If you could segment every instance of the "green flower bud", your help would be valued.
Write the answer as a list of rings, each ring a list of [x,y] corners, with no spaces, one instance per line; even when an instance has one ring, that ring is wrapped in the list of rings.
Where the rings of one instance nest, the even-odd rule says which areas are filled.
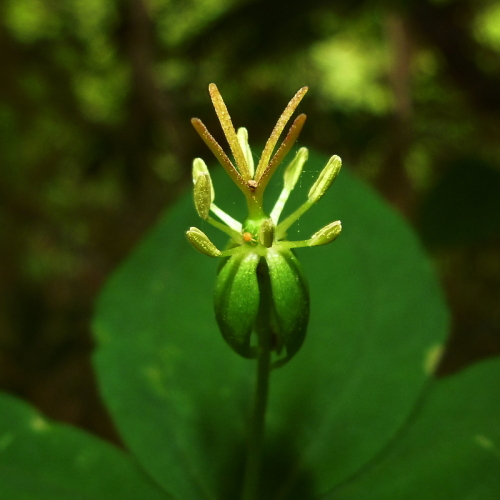
[[[250,359],[257,355],[257,339],[252,344],[252,333],[256,331],[259,311],[265,311],[265,323],[271,334],[271,349],[279,355],[284,352],[274,363],[275,367],[283,365],[297,353],[305,338],[309,315],[309,291],[300,263],[289,249],[269,248],[264,258],[253,250],[237,253],[225,261],[217,276],[214,298],[215,312],[219,328],[226,342],[240,355]],[[268,301],[261,304],[261,300]]]
[[[250,345],[251,336],[255,323],[259,307],[259,288],[256,269],[260,259],[259,255],[250,251],[237,253],[228,259],[218,273],[214,295],[214,307],[218,324],[223,337],[226,341],[237,353],[246,358],[252,358],[256,356],[256,349]]]
[[[284,357],[275,362],[274,367],[281,366],[294,356],[300,348],[305,338],[309,316],[310,303],[308,286],[299,261],[289,249],[277,249],[273,248],[268,250],[266,257],[266,261],[268,265],[271,285],[271,293],[274,311],[272,324],[272,328],[278,353],[284,348],[287,353]]]
[[[194,197],[195,207],[199,215],[202,219],[207,220],[209,216],[212,199],[211,195],[212,189],[210,177],[207,173],[200,173],[197,178],[194,189]]]
[[[314,203],[318,202],[321,197],[325,194],[337,176],[341,168],[342,163],[340,157],[333,155],[330,159],[311,188],[308,194],[308,198],[309,202]]]
[[[207,255],[211,257],[217,257],[221,256],[221,252],[210,240],[202,231],[195,227],[191,227],[186,233],[187,238],[193,247],[201,253]]]
[[[326,226],[318,231],[311,237],[310,242],[310,246],[315,246],[327,244],[335,240],[341,232],[342,228],[340,221],[335,221]]]

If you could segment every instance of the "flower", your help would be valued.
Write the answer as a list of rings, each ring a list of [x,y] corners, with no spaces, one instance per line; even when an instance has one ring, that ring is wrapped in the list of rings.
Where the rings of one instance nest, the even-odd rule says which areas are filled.
[[[216,318],[223,337],[236,352],[245,358],[254,358],[265,345],[277,354],[274,367],[283,365],[299,350],[305,337],[309,315],[309,291],[301,266],[292,249],[302,247],[322,245],[332,241],[341,233],[341,222],[336,221],[319,230],[309,240],[287,241],[286,236],[288,228],[326,193],[340,171],[341,161],[338,156],[332,156],[308,192],[307,200],[289,216],[280,222],[281,213],[290,194],[296,185],[308,156],[308,149],[300,148],[284,172],[284,186],[270,214],[265,213],[263,206],[263,195],[269,180],[296,141],[307,117],[301,113],[294,121],[279,148],[274,152],[277,142],[287,123],[308,89],[304,87],[299,90],[285,108],[263,150],[259,163],[255,166],[248,140],[248,134],[245,128],[234,129],[228,110],[215,84],[209,84],[211,99],[234,158],[236,166],[198,118],[192,118],[192,125],[245,196],[248,208],[248,218],[241,224],[214,204],[215,193],[208,169],[204,161],[197,157],[193,162],[194,199],[196,210],[201,218],[226,233],[231,238],[227,249],[220,251],[201,230],[192,226],[186,233],[189,241],[195,249],[208,256],[224,258],[217,277],[214,296]],[[211,212],[219,219],[213,219]]]

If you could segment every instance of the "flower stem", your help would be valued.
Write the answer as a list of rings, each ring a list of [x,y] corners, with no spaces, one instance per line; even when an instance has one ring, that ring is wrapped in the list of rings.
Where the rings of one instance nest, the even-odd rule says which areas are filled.
[[[260,300],[259,311],[256,326],[256,330],[258,341],[257,371],[253,411],[249,427],[246,462],[243,481],[243,489],[242,500],[257,500],[262,496],[259,495],[265,428],[265,419],[268,397],[271,366],[271,313],[272,303],[269,271],[266,263],[262,258],[257,269],[260,292]]]

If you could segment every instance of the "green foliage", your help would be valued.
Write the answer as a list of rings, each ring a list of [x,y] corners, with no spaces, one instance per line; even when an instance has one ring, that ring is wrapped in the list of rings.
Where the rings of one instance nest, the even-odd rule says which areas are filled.
[[[49,421],[25,403],[5,394],[0,394],[0,481],[2,498],[13,500],[105,500],[138,500],[158,500],[165,498],[144,473],[136,465],[131,457],[115,447],[82,431],[69,426]]]
[[[376,463],[348,485],[326,497],[327,500],[384,500],[459,499],[470,499],[493,500],[499,497],[500,489],[500,476],[498,472],[500,461],[500,429],[498,425],[500,413],[500,399],[494,395],[494,389],[500,379],[500,361],[496,360],[484,362],[452,377],[439,381],[414,416],[410,426]]]
[[[481,156],[498,171],[499,64],[498,4],[495,0],[450,2],[431,1],[387,3],[312,0],[308,2],[211,0],[161,0],[126,2],[99,0],[6,0],[0,13],[2,76],[0,83],[0,218],[1,274],[8,276],[0,290],[14,300],[0,302],[0,317],[5,318],[0,340],[15,348],[14,358],[26,349],[23,338],[37,336],[40,342],[66,341],[75,331],[75,320],[83,331],[99,284],[166,204],[175,199],[176,182],[187,178],[189,161],[203,148],[187,125],[190,116],[211,116],[205,93],[206,84],[215,80],[224,91],[230,109],[238,102],[235,124],[247,123],[255,139],[263,141],[272,127],[278,99],[287,99],[299,86],[310,85],[306,142],[323,151],[336,151],[365,177],[374,181],[411,216],[417,216],[423,197],[446,173],[444,167],[461,158]],[[498,325],[499,310],[483,314],[482,304],[488,300],[488,281],[480,276],[485,292],[464,294],[478,299],[474,305],[484,319]],[[431,220],[433,234],[445,232],[440,216]],[[477,254],[492,275],[496,269],[485,252]],[[38,321],[18,320],[30,317],[34,300],[41,311]],[[62,346],[56,342],[42,350],[49,357]],[[52,292],[63,288],[75,291],[71,294]],[[17,381],[6,381],[5,386],[18,386]],[[450,273],[460,273],[460,263]]]
[[[377,115],[387,115],[394,106],[390,88],[384,76],[389,65],[389,52],[387,42],[382,35],[380,23],[370,15],[336,29],[334,35],[314,44],[310,50],[311,61],[316,70],[322,75],[320,91],[323,97],[330,105],[338,109],[349,111],[363,110]]]
[[[340,214],[345,230],[334,247],[314,247],[315,257],[302,259],[311,286],[312,310],[310,327],[303,348],[287,366],[272,372],[271,397],[268,412],[262,500],[307,500],[320,497],[343,500],[471,498],[496,499],[500,491],[498,475],[500,404],[494,396],[500,374],[499,361],[486,362],[459,375],[436,382],[430,380],[448,327],[447,315],[437,283],[417,241],[402,219],[345,170],[331,193],[325,196],[319,218],[329,220]],[[186,196],[164,217],[109,281],[98,303],[94,327],[100,346],[94,358],[103,394],[134,461],[115,448],[77,430],[48,421],[22,403],[5,395],[0,400],[0,484],[11,500],[128,498],[155,499],[161,498],[230,500],[239,497],[254,363],[231,353],[220,336],[212,311],[212,293],[216,270],[209,260],[189,249],[183,233],[195,216],[191,196]],[[230,180],[219,171],[214,177],[221,205],[235,203]],[[308,234],[318,226],[318,216],[301,219],[300,231]],[[325,159],[313,156],[308,165],[317,171]],[[304,197],[309,186],[299,188]]]
[[[70,352],[84,337],[97,288],[164,206],[176,197],[178,180],[188,176],[188,163],[203,147],[187,127],[189,117],[211,115],[204,90],[208,81],[218,81],[230,107],[239,103],[235,124],[244,123],[263,141],[273,123],[276,103],[304,84],[311,85],[306,142],[323,151],[335,151],[416,220],[421,213],[421,232],[426,244],[439,250],[441,272],[447,279],[457,329],[470,340],[456,358],[494,352],[500,315],[498,250],[499,94],[500,9],[497,0],[428,0],[396,3],[310,1],[160,0],[125,2],[102,0],[6,0],[0,11],[2,77],[0,83],[0,295],[0,379],[5,386],[33,397],[40,379],[57,372],[60,352]],[[498,375],[494,368],[479,367],[448,381],[440,381],[422,411],[426,425],[418,423],[381,466],[369,469],[363,465],[389,440],[392,410],[392,434],[404,423],[424,380],[420,367],[424,355],[443,335],[433,322],[435,293],[418,284],[427,265],[396,217],[384,208],[381,216],[364,190],[347,208],[351,180],[338,181],[350,185],[331,197],[335,208],[345,202],[344,233],[334,249],[320,248],[301,259],[311,283],[313,321],[300,356],[282,372],[291,374],[288,386],[277,372],[272,386],[268,463],[275,476],[267,478],[269,491],[276,491],[289,479],[299,498],[355,477],[331,495],[354,499],[410,497],[407,488],[433,498],[469,495],[497,499],[499,485],[488,475],[494,464],[475,454],[489,448],[495,456],[495,429],[463,433],[457,419],[441,418],[452,406],[450,401],[459,402],[459,392],[477,394],[474,408],[456,406],[455,412],[484,428],[499,415],[490,392]],[[216,272],[204,258],[192,255],[179,234],[196,220],[185,201],[183,221],[156,231],[114,278],[106,291],[98,319],[104,325],[99,360],[108,401],[126,437],[147,460],[145,448],[164,426],[172,428],[187,414],[209,451],[215,430],[227,416],[228,436],[214,448],[212,490],[231,498],[237,487],[243,436],[251,365],[234,366],[218,335],[208,299]],[[60,486],[75,475],[70,462],[80,447],[94,447],[102,461],[95,471],[96,487],[74,479],[81,490],[64,496],[99,498],[98,489],[111,480],[100,472],[124,459],[122,498],[136,470],[128,458],[99,442],[51,423],[49,428],[75,445],[66,449],[16,424],[34,413],[9,398],[0,415],[0,496],[43,499],[42,486],[33,479],[31,491],[23,479],[34,472],[59,474]],[[321,386],[322,422],[309,391],[329,368],[333,387]],[[197,407],[187,396],[191,370],[207,381]],[[462,455],[470,457],[456,475],[442,473],[442,464]],[[308,237],[331,218],[300,221],[301,236]],[[8,434],[15,428],[31,443],[14,454]],[[181,452],[171,470],[176,482],[184,481],[185,459]],[[176,435],[178,442],[199,443],[184,423]],[[127,418],[123,414],[138,403],[154,425],[148,431],[136,407]],[[228,388],[225,377],[215,380],[208,368],[241,378]],[[154,381],[158,395],[129,399]],[[209,413],[197,427],[200,406],[221,413],[220,419]],[[154,493],[129,488],[133,498],[155,498]],[[429,456],[427,434],[441,444]],[[158,442],[158,456],[168,458],[171,451]],[[327,436],[329,417],[335,417],[334,436]],[[207,472],[204,453],[193,462]],[[456,422],[456,442],[445,433]],[[383,421],[364,422],[374,411]],[[165,471],[158,465],[147,466],[159,476]],[[58,399],[54,413],[67,414]],[[352,406],[360,409],[354,416],[343,410]],[[306,439],[318,430],[316,445]],[[192,317],[181,321],[188,304]],[[32,450],[45,449],[42,461]],[[234,481],[226,480],[233,464]],[[47,499],[59,494],[47,489]],[[220,389],[215,398],[212,382]]]

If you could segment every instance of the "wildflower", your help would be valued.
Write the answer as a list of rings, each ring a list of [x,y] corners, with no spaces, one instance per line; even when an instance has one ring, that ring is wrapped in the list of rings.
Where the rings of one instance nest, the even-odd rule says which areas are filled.
[[[309,315],[309,295],[308,288],[300,263],[293,252],[294,248],[328,244],[341,233],[341,222],[336,221],[317,231],[310,239],[298,241],[286,241],[287,230],[293,223],[322,198],[340,171],[341,161],[338,156],[332,156],[308,192],[307,200],[283,221],[279,221],[283,209],[300,176],[308,155],[307,148],[300,148],[284,172],[284,186],[270,214],[265,213],[263,206],[263,195],[271,177],[296,141],[307,117],[301,113],[294,121],[279,148],[274,152],[280,135],[308,89],[304,87],[299,90],[288,104],[273,130],[265,146],[259,161],[256,167],[248,141],[248,131],[244,128],[235,130],[225,104],[215,84],[209,84],[210,96],[236,165],[229,158],[198,118],[191,119],[193,126],[246,198],[249,216],[241,224],[214,204],[215,193],[207,166],[202,159],[196,158],[193,163],[194,202],[197,212],[202,219],[226,233],[230,238],[228,248],[220,251],[201,230],[191,226],[186,236],[195,249],[208,256],[224,258],[217,277],[214,296],[216,318],[223,337],[236,352],[245,358],[255,358],[264,345],[278,355],[273,366],[281,366],[294,356],[301,346],[305,337]]]

